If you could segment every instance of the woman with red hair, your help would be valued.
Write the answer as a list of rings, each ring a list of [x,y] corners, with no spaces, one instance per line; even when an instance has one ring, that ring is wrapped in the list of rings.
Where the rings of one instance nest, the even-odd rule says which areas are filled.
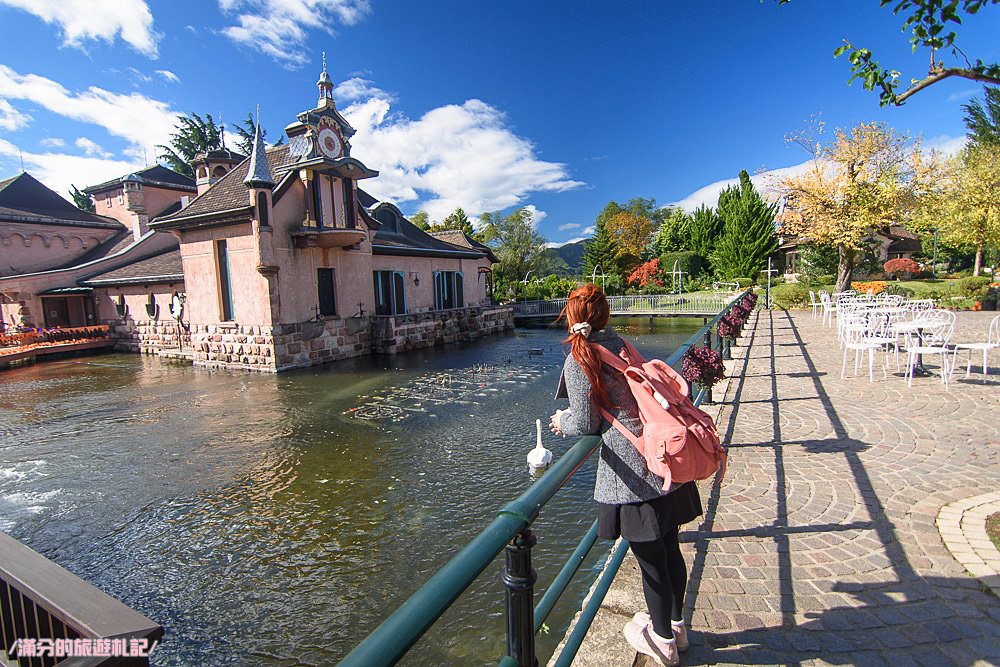
[[[593,284],[585,284],[572,293],[563,312],[568,328],[571,353],[566,359],[557,398],[569,398],[569,408],[552,414],[550,427],[556,434],[575,435],[601,434],[603,439],[598,463],[594,497],[598,504],[598,536],[605,539],[626,538],[641,568],[644,596],[649,613],[638,613],[623,629],[626,640],[638,651],[653,658],[660,665],[679,665],[679,652],[687,649],[688,641],[683,615],[687,570],[678,542],[678,527],[702,514],[700,497],[695,483],[674,484],[664,493],[664,479],[649,471],[642,455],[629,440],[601,416],[601,409],[609,413],[637,437],[643,433],[637,405],[622,374],[601,362],[596,346],[600,345],[616,355],[623,349],[623,341],[609,325],[610,307],[602,290]]]

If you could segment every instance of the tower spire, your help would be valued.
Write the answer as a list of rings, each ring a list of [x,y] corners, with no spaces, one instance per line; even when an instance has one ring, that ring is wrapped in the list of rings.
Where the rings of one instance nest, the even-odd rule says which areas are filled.
[[[257,104],[254,140],[246,179],[242,182],[249,188],[260,187],[273,187],[275,184],[269,168],[263,138],[260,130],[259,113],[259,106]]]
[[[324,50],[322,54],[323,69],[317,82],[317,86],[319,90],[319,98],[318,107],[322,107],[328,104],[333,104],[333,83],[329,75],[327,69],[326,54]]]

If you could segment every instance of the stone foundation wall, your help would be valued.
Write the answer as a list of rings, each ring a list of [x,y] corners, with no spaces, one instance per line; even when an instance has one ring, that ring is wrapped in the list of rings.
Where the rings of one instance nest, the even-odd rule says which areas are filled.
[[[244,326],[236,324],[216,324],[214,325],[191,325],[191,338],[194,351],[194,365],[212,368],[240,369],[267,372],[276,372],[277,368],[274,353],[274,343],[273,326]]]
[[[155,354],[157,350],[168,348],[177,348],[179,344],[178,335],[178,323],[172,319],[162,320],[137,320],[129,319],[109,323],[111,335],[116,341],[114,349],[118,351]],[[191,349],[191,334],[182,324],[179,329],[180,341],[185,349]]]
[[[469,308],[394,316],[380,316],[372,318],[372,351],[381,354],[394,354],[406,351],[468,340],[513,329],[513,309],[509,307],[476,307]]]
[[[269,326],[247,326],[236,324],[189,325],[181,331],[184,350],[193,350],[193,364],[205,367],[274,372],[317,365],[373,353],[390,354],[472,339],[513,329],[513,313],[510,307],[478,307],[406,315],[395,317],[374,317],[335,319]],[[172,320],[149,320],[135,321],[129,319],[111,324],[112,335],[117,339],[116,350],[154,354],[160,350],[177,348],[177,324]]]
[[[368,317],[360,318],[332,319],[274,326],[274,341],[277,370],[306,367],[369,354],[371,350],[371,340],[370,321]]]

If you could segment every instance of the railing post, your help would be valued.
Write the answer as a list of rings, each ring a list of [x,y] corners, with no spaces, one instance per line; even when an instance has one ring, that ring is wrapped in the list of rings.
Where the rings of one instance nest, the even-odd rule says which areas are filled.
[[[711,328],[708,328],[705,332],[703,339],[703,345],[710,350],[712,349]],[[712,391],[712,387],[710,385],[706,387],[706,391],[704,401],[710,404],[713,403]]]
[[[507,655],[515,659],[521,667],[535,667],[537,663],[534,639],[534,612],[533,587],[538,575],[531,566],[531,549],[536,543],[536,537],[529,528],[524,528],[506,547],[506,566],[502,576],[506,591],[507,641]]]

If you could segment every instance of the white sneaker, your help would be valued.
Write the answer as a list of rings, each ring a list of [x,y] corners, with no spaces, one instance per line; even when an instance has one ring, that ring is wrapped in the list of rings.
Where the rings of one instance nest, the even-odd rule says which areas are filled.
[[[659,665],[663,667],[676,667],[680,665],[680,658],[675,640],[662,641],[653,636],[652,626],[648,623],[640,625],[630,621],[623,627],[623,633],[627,641],[636,651],[652,658]]]
[[[686,625],[678,625],[671,621],[671,629],[674,636],[678,651],[685,652],[689,647],[689,642]],[[651,623],[650,615],[646,612],[638,612],[633,617],[632,622],[640,626]]]

